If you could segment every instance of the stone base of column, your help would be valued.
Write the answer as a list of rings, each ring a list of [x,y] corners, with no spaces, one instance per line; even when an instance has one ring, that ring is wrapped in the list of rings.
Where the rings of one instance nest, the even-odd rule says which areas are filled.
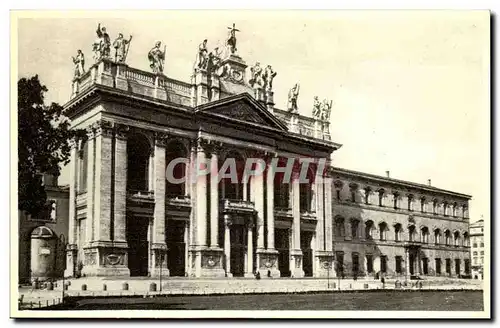
[[[82,259],[83,267],[81,273],[82,276],[98,276],[117,277],[130,276],[130,271],[128,267],[128,259],[127,244],[125,241],[121,242],[116,242],[107,241],[103,242],[92,242],[84,248],[84,259]]]
[[[314,277],[320,278],[335,277],[334,262],[334,256],[333,252],[329,251],[316,251],[315,258],[316,263],[315,267],[316,269],[314,273]]]
[[[164,277],[168,277],[170,274],[167,263],[167,248],[166,244],[162,243],[153,243],[151,246],[153,253],[153,257],[150,270],[150,277],[155,278],[159,278],[161,273],[162,278]]]
[[[269,278],[280,278],[280,272],[278,268],[278,256],[279,254],[277,250],[273,249],[257,249],[256,253],[257,255],[257,271],[259,272],[262,279]]]
[[[66,250],[66,268],[64,272],[64,277],[74,277],[76,276],[77,266],[77,253],[78,249],[76,244],[68,244]]]
[[[194,261],[194,266],[195,270],[193,270],[191,276],[198,277],[227,277],[224,267],[224,254],[223,249],[219,248],[205,248],[200,248],[191,250]]]
[[[290,265],[291,277],[294,278],[300,278],[304,277],[304,273],[302,264],[303,254],[301,250],[299,249],[294,249],[290,250]]]

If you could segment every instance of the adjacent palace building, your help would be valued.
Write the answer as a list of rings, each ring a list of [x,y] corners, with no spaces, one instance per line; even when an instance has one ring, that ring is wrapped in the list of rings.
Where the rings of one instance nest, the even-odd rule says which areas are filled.
[[[331,166],[331,158],[341,145],[331,140],[328,103],[314,108],[323,112],[312,117],[301,116],[297,107],[298,85],[290,91],[288,109],[274,107],[272,86],[273,68],[255,66],[249,69],[236,50],[236,39],[232,29],[225,52],[209,52],[201,44],[191,81],[187,82],[175,80],[163,74],[164,56],[160,42],[148,53],[153,73],[129,67],[123,57],[98,53],[95,63],[86,70],[79,66],[73,82],[72,96],[64,108],[74,128],[88,130],[88,139],[73,142],[69,192],[69,214],[66,276],[152,276],[225,277],[251,277],[259,271],[261,277],[322,277],[339,275],[347,277],[400,276],[465,276],[470,274],[468,195],[436,188],[428,184],[420,184],[338,168]],[[311,164],[307,172],[309,183],[299,183],[296,164],[290,182],[271,164],[273,157],[284,163],[289,158],[326,159],[325,171]],[[264,158],[264,174],[248,177],[239,175],[236,182],[226,177],[218,181],[218,171],[227,158],[233,158],[240,168],[248,158]],[[189,160],[175,165],[173,171],[176,178],[186,177],[185,183],[173,183],[166,178],[168,165],[179,157]],[[193,175],[194,162],[210,164],[210,175]]]

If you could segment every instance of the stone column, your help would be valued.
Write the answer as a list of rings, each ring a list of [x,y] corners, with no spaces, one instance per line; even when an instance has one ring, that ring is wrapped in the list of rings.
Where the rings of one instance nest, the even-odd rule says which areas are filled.
[[[94,132],[93,127],[89,127],[88,132],[88,140],[87,173],[87,204],[86,227],[86,240],[81,242],[87,246],[94,240],[94,200],[95,196],[94,183],[94,161],[95,145]],[[85,261],[83,265],[87,265]]]
[[[248,224],[247,227],[247,268],[245,276],[248,277],[253,277],[253,228],[254,224]]]
[[[195,188],[196,200],[196,212],[196,240],[195,244],[198,246],[206,246],[207,244],[207,179],[206,175],[202,174],[196,174]],[[205,151],[201,145],[199,144],[197,148],[196,161],[196,170],[200,169],[200,165],[206,165],[206,156]]]
[[[316,200],[314,209],[316,213],[317,224],[316,229],[316,250],[320,251],[324,251],[329,249],[325,249],[325,240],[326,242],[325,229],[326,225],[324,211],[324,182],[322,172],[317,172],[315,177],[314,186],[314,190],[316,194]]]
[[[111,218],[111,194],[112,156],[115,156],[112,152],[113,132],[111,128],[111,123],[107,121],[99,121],[96,126],[95,145],[95,192],[94,205],[95,239],[100,242],[110,242]]]
[[[128,163],[127,154],[127,147],[126,132],[129,128],[125,126],[118,126],[116,130],[115,147],[115,173],[114,204],[114,239],[115,243],[124,243],[124,247],[127,247],[126,242],[126,207],[127,185],[127,167]]]
[[[169,270],[164,265],[167,260],[166,255],[166,199],[166,145],[168,136],[163,133],[156,133],[155,138],[154,155],[153,159],[154,179],[154,197],[155,201],[152,237],[152,265],[153,269],[151,273],[154,277],[159,276],[161,264],[162,276],[169,276]]]
[[[211,182],[210,185],[210,228],[211,226],[210,247],[213,248],[218,248],[218,237],[219,227],[218,223],[219,215],[219,206],[218,183],[218,159],[217,150],[213,149],[211,154],[210,171]]]
[[[407,248],[405,248],[405,264],[406,276],[410,277],[409,276],[411,275],[410,270],[410,264],[409,249]]]
[[[225,229],[224,234],[224,251],[225,267],[226,277],[232,277],[231,269],[230,264],[231,253],[230,234],[230,228],[231,224],[229,215],[225,213],[224,218]]]
[[[302,252],[300,248],[300,193],[299,176],[299,172],[292,172],[292,213],[293,217],[292,230],[292,248],[290,251],[290,256],[291,260],[290,267],[292,277],[303,277],[304,275],[303,267],[302,262]]]
[[[268,161],[267,170],[267,229],[268,233],[267,238],[267,247],[270,251],[275,249],[274,226],[274,168],[272,164],[271,166],[271,161]]]
[[[323,185],[325,197],[324,198],[324,203],[325,231],[326,251],[330,251],[333,252],[333,222],[332,195],[333,181],[332,177],[326,176],[324,179],[324,183]],[[359,225],[362,225],[361,221]]]
[[[260,250],[264,249],[264,189],[263,182],[264,184],[263,173],[253,176],[251,181],[253,198],[255,203],[255,208],[257,212],[257,249]],[[263,172],[263,163],[259,161],[256,165],[256,170],[259,172]]]

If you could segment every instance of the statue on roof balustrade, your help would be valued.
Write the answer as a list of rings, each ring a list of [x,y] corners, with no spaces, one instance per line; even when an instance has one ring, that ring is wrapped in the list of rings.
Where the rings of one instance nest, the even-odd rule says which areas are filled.
[[[249,81],[250,86],[255,89],[260,88],[264,86],[263,74],[263,70],[258,61],[254,66],[250,68],[251,73],[251,77]]]
[[[267,65],[267,66],[264,72],[263,77],[264,84],[264,88],[269,91],[272,91],[272,84],[274,77],[278,74],[272,69],[271,65]]]
[[[231,54],[235,54],[237,50],[236,43],[237,45],[236,32],[237,32],[241,31],[235,28],[235,26],[234,22],[232,27],[228,27],[229,31],[228,32],[228,37],[226,41],[226,46],[228,46],[231,52]]]
[[[207,43],[207,39],[204,39],[202,43],[198,45],[198,50],[196,58],[196,64],[195,68],[200,69],[205,69],[207,68],[208,60],[209,55],[208,57]]]
[[[312,116],[317,119],[320,119],[322,111],[322,105],[320,101],[319,100],[318,96],[315,96],[314,98],[313,105]]]
[[[124,39],[123,34],[121,33],[120,32],[117,38],[113,43],[113,47],[115,48],[115,62],[122,63],[123,63],[127,60],[126,59],[130,45],[132,39],[132,35],[130,35],[129,39]]]
[[[296,113],[298,110],[297,102],[300,88],[300,86],[297,82],[289,91],[288,96],[288,101],[287,108],[289,112]]]
[[[163,50],[162,52],[161,45],[161,41],[157,41],[154,46],[148,53],[148,58],[150,62],[150,67],[155,74],[162,74],[164,70],[164,64],[166,52],[166,47],[165,45]]]
[[[77,56],[76,57],[72,57],[73,62],[75,66],[74,71],[74,78],[77,78],[83,75],[85,71],[84,65],[85,63],[84,55],[82,51],[82,50],[79,49],[77,52]]]
[[[109,35],[106,31],[106,30],[105,26],[101,27],[101,23],[99,23],[96,32],[98,38],[93,44],[92,48],[94,53],[94,58],[96,62],[102,58],[109,58],[110,54],[111,43]]]
[[[320,119],[324,121],[329,121],[330,119],[330,115],[333,101],[329,101],[325,98],[321,106],[321,112]]]

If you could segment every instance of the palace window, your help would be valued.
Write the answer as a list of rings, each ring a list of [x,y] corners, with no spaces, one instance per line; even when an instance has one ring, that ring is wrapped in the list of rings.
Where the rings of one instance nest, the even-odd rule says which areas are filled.
[[[341,201],[341,191],[343,187],[343,183],[339,180],[337,180],[334,182],[334,186],[336,191],[336,196],[337,200]]]
[[[373,255],[369,254],[366,254],[366,258],[367,270],[368,273],[373,273]]]
[[[435,200],[433,200],[433,214],[437,215],[435,214],[437,214],[438,206],[438,202],[435,198]]]
[[[413,211],[413,200],[414,196],[411,194],[409,194],[408,197],[408,211]]]
[[[409,239],[409,241],[416,241],[416,234],[417,236],[416,227],[413,225],[412,225],[408,227]]]
[[[475,251],[474,250],[473,255],[478,255],[478,253],[479,252]]]
[[[463,246],[465,247],[469,247],[470,245],[470,241],[468,232],[464,232],[463,235]]]
[[[429,235],[429,229],[427,227],[423,227],[421,230],[421,242],[424,243],[428,243]]]
[[[356,219],[352,219],[351,222],[351,235],[353,239],[358,239],[359,237],[359,225],[360,221]]]
[[[455,259],[455,274],[458,275],[460,274],[460,267],[461,263],[460,259]]]
[[[382,189],[381,188],[378,192],[378,202],[380,207],[384,206],[383,203],[384,194],[384,190]]]
[[[465,259],[464,261],[464,265],[466,274],[470,274],[471,271],[470,268],[471,270],[470,265],[470,261],[469,259]]]
[[[435,261],[435,268],[436,274],[441,274],[441,260],[440,258],[436,258]]]
[[[336,261],[336,265],[335,269],[338,277],[345,275],[344,274],[344,254],[342,251],[338,251],[335,253]]]
[[[445,245],[448,246],[450,245],[451,241],[451,232],[448,230],[446,230],[445,233]]]
[[[426,211],[426,198],[424,197],[423,196],[420,200],[420,211],[423,213],[427,212]]]
[[[365,204],[369,205],[370,204],[369,201],[369,196],[371,192],[372,192],[370,187],[366,187],[365,189],[364,200]]]
[[[478,264],[478,257],[473,257],[473,264],[476,265]]]
[[[460,233],[457,231],[455,231],[454,234],[454,246],[459,246],[460,244]]]
[[[456,202],[453,204],[452,213],[453,217],[457,217],[457,211],[458,205]]]
[[[434,230],[434,240],[435,244],[440,244],[441,242],[441,232],[439,228]]]
[[[445,260],[446,264],[446,274],[451,274],[451,259],[448,258]]]
[[[484,247],[484,243],[482,241],[480,244],[480,247]]]
[[[401,241],[402,225],[398,223],[394,227],[395,241]]]
[[[448,212],[449,206],[447,202],[444,202],[443,207],[444,216],[448,216],[449,213]]]
[[[401,274],[402,272],[402,263],[403,259],[402,256],[397,256],[395,257],[396,269],[396,273]]]
[[[386,237],[386,233],[388,229],[387,223],[383,222],[379,224],[379,226],[380,240],[383,241],[387,239]]]
[[[394,192],[393,195],[393,205],[394,209],[398,209],[399,207],[399,194],[398,192]]]
[[[477,243],[473,243],[473,248],[477,248],[478,246],[478,244]]]
[[[354,183],[352,183],[349,185],[351,196],[351,202],[356,202],[356,196],[358,189],[358,185]]]
[[[344,222],[344,218],[340,217],[337,217],[335,220],[335,236],[338,237],[344,237],[345,235],[345,229]]]
[[[374,225],[373,221],[370,220],[365,223],[365,238],[368,239],[372,239],[373,237],[373,231]]]
[[[422,264],[423,274],[426,275],[428,274],[428,263],[429,259],[427,258],[422,258]]]
[[[359,271],[359,254],[355,252],[353,253],[352,254],[352,271],[354,275],[357,275]]]
[[[387,271],[387,256],[385,255],[381,255],[380,258],[380,270],[381,272],[386,273]]]

